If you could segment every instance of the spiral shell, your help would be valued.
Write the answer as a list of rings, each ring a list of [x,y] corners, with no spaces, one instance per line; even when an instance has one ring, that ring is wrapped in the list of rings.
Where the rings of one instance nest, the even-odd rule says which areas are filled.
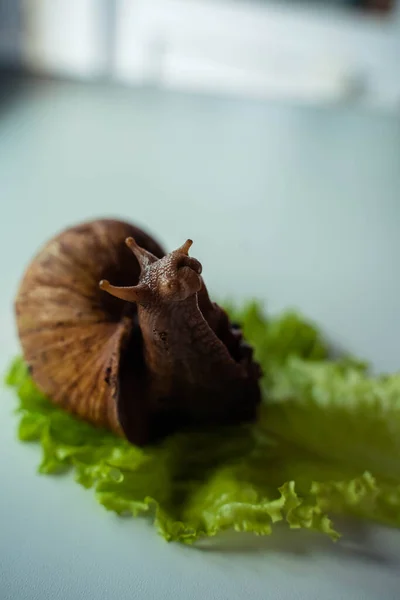
[[[96,425],[106,427],[120,435],[124,435],[123,423],[125,407],[121,406],[121,385],[132,386],[135,381],[126,379],[121,372],[128,355],[131,362],[135,361],[137,352],[137,369],[140,365],[140,343],[134,335],[138,328],[136,306],[122,302],[99,290],[99,280],[111,278],[118,286],[131,285],[138,281],[140,272],[139,265],[125,244],[125,238],[133,237],[139,245],[159,258],[165,254],[161,246],[143,231],[130,224],[115,220],[104,219],[90,222],[67,229],[49,241],[39,252],[28,267],[20,285],[15,305],[17,326],[24,356],[36,384],[52,401],[66,410]]]

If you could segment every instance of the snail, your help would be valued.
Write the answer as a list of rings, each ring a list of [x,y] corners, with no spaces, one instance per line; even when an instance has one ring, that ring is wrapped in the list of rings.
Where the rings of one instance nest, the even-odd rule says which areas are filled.
[[[130,223],[111,219],[99,219],[69,227],[48,241],[39,251],[25,271],[15,299],[16,324],[24,358],[35,384],[53,403],[93,425],[107,428],[136,445],[154,443],[177,431],[192,427],[250,422],[256,419],[260,396],[261,369],[253,357],[253,350],[246,342],[239,326],[231,323],[225,311],[210,299],[201,274],[202,267],[199,261],[189,255],[191,239],[169,254],[146,232]]]

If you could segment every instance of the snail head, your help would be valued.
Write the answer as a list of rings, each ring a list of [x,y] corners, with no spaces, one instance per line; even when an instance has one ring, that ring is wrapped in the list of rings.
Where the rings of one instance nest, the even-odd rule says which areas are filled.
[[[112,295],[126,301],[141,304],[157,301],[162,303],[182,301],[195,294],[201,289],[202,285],[201,273],[202,267],[199,261],[189,256],[188,252],[192,244],[192,240],[187,240],[181,247],[160,259],[137,244],[133,238],[129,236],[126,240],[126,244],[132,251],[140,266],[141,272],[138,284],[130,287],[122,287],[114,286],[106,280],[100,281],[100,288]]]

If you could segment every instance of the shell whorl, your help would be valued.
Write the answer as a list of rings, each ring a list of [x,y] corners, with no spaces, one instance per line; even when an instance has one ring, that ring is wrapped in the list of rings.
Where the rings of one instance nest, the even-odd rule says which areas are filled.
[[[96,425],[109,428],[120,435],[124,434],[118,402],[122,358],[137,328],[136,305],[123,303],[99,289],[99,280],[111,278],[118,286],[131,285],[139,280],[140,266],[125,243],[126,238],[133,237],[139,245],[159,258],[165,254],[161,246],[143,231],[130,224],[114,220],[102,219],[69,228],[50,240],[39,252],[27,268],[18,291],[15,307],[18,332],[24,356],[36,384],[54,403]]]

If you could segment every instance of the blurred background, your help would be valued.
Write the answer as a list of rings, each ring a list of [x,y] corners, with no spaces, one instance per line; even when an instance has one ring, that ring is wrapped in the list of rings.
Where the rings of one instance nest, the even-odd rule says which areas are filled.
[[[0,236],[3,286],[14,293],[24,267],[39,245],[61,228],[85,219],[111,215],[128,219],[146,228],[170,249],[189,237],[195,239],[193,254],[203,262],[205,278],[215,297],[264,299],[272,312],[293,306],[312,317],[339,346],[372,360],[377,369],[397,369],[400,350],[398,259],[400,252],[399,194],[400,181],[400,5],[394,0],[25,0],[0,0],[0,194],[2,210]]]
[[[217,0],[0,0],[0,59],[5,66],[26,69],[44,75],[95,80],[102,79],[132,85],[151,85],[163,88],[268,98],[275,97],[313,102],[352,100],[388,108],[400,106],[400,79],[397,65],[400,52],[400,13],[396,0]]]

